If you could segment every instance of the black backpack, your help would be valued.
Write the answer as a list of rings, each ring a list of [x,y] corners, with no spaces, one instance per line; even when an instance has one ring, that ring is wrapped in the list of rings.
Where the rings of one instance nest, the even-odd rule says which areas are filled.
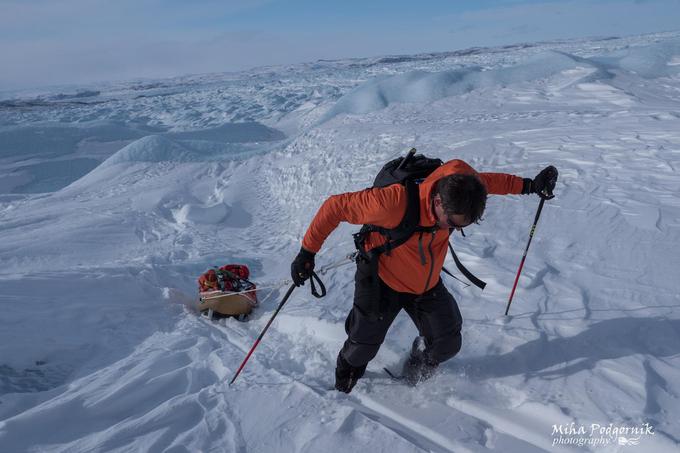
[[[383,253],[389,254],[393,249],[403,244],[416,232],[430,232],[435,231],[437,227],[427,228],[419,226],[420,218],[420,201],[418,184],[443,164],[442,160],[429,158],[423,155],[416,155],[416,149],[412,148],[406,156],[397,158],[385,164],[378,173],[371,187],[376,188],[385,187],[397,183],[404,185],[407,193],[407,209],[399,225],[393,229],[389,229],[369,224],[364,225],[359,232],[353,235],[357,249],[362,256],[367,259],[372,259]],[[387,242],[381,246],[365,251],[363,246],[367,235],[372,232],[378,232],[387,238]]]
[[[405,157],[400,157],[390,161],[384,165],[378,173],[371,188],[385,187],[397,183],[404,185],[407,193],[407,206],[405,214],[398,226],[391,229],[369,224],[364,225],[359,232],[353,235],[356,248],[361,258],[368,261],[378,258],[380,254],[387,253],[405,243],[415,233],[431,233],[439,229],[436,225],[432,227],[420,227],[420,207],[419,184],[428,176],[443,164],[442,159],[428,157],[416,154],[416,149],[412,148]],[[459,270],[474,284],[482,289],[487,285],[476,277],[461,264],[449,241],[449,248]],[[372,232],[377,232],[388,238],[385,243],[368,251],[364,250],[364,245],[367,235]],[[455,278],[445,267],[443,271]]]

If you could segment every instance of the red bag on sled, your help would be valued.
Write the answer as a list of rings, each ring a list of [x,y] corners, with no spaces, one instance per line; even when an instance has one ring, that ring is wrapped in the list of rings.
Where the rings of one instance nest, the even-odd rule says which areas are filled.
[[[256,285],[248,280],[250,273],[247,265],[229,264],[215,269],[208,270],[198,278],[199,290],[199,312],[211,312],[226,316],[248,315],[257,304]]]

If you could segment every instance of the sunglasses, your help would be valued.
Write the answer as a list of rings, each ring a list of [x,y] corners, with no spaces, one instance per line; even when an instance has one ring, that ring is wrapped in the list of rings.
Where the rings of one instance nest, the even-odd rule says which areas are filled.
[[[471,223],[466,223],[461,225],[456,223],[452,218],[447,216],[447,223],[450,228],[454,229],[458,229],[462,230],[464,228],[469,226],[470,224]]]

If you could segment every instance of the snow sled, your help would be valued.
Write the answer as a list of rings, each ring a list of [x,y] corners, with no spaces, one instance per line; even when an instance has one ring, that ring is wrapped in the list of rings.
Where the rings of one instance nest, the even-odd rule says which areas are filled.
[[[232,316],[244,321],[246,317],[258,303],[256,291],[256,285],[248,280],[249,271],[248,266],[231,264],[209,270],[200,276],[198,280],[199,286],[199,297],[198,310],[203,314],[212,319],[213,317],[220,318]]]
[[[251,313],[253,308],[258,304],[255,296],[254,298],[254,292],[242,293],[237,293],[226,291],[207,291],[199,293],[199,311],[203,312],[211,310],[215,313],[231,316],[246,315]]]

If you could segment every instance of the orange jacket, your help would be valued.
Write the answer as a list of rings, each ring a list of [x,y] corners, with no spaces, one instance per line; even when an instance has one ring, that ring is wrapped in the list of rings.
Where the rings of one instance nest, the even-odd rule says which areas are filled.
[[[407,203],[406,188],[400,184],[395,184],[382,188],[373,188],[331,196],[323,204],[315,216],[302,241],[302,247],[317,254],[325,240],[341,221],[357,225],[371,224],[390,229],[398,226],[405,214]],[[422,238],[423,250],[428,251],[430,246],[433,253],[426,252],[426,265],[422,264],[419,246],[419,234],[415,234],[403,244],[395,249],[388,255],[384,253],[379,257],[379,276],[388,286],[396,291],[417,294],[421,294],[435,286],[438,281],[448,249],[449,229],[440,229],[433,233],[425,233]],[[432,192],[437,181],[443,177],[454,174],[476,174],[485,185],[489,194],[520,194],[523,186],[522,177],[500,173],[478,173],[470,166],[462,160],[450,160],[436,170],[419,185],[420,201],[420,226],[431,227],[436,224],[435,215],[432,211]],[[367,237],[365,249],[369,250],[384,243],[386,239],[381,234],[374,232]]]

